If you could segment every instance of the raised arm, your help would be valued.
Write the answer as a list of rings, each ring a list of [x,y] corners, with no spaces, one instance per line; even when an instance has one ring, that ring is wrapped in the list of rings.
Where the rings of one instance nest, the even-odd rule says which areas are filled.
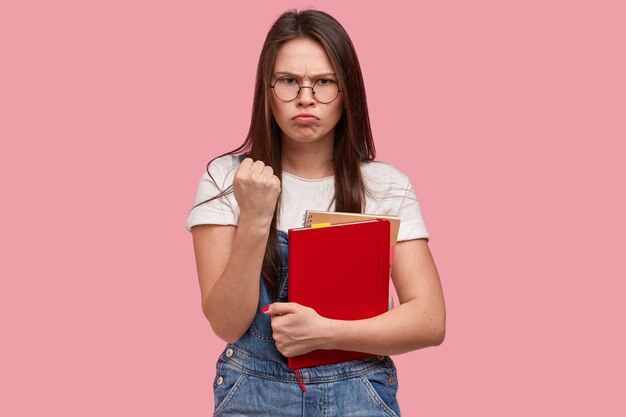
[[[238,226],[212,225],[199,225],[192,228],[193,243],[202,299],[202,309],[217,336],[229,343],[235,343],[247,329],[253,320],[258,303],[260,274],[271,223],[280,189],[280,180],[273,174],[273,170],[259,161],[253,163],[252,159],[245,159],[238,169],[233,182],[233,189],[240,211]]]
[[[338,349],[358,351],[379,355],[393,355],[441,344],[445,336],[445,309],[443,295],[439,277],[426,239],[419,239],[397,243],[392,270],[392,278],[399,297],[400,306],[373,318],[353,321],[333,320],[321,317],[312,309],[293,303],[273,303],[266,313],[272,314],[272,325],[277,347],[285,356],[295,356],[316,349]]]

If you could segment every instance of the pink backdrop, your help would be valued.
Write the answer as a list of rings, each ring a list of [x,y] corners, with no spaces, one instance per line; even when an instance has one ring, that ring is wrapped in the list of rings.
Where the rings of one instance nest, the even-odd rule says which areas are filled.
[[[442,1],[438,2],[282,1],[242,3],[194,1],[62,1],[4,1],[0,7],[0,179],[2,192],[0,286],[1,355],[0,360],[0,416],[196,416],[211,415],[214,362],[222,346],[201,314],[190,235],[182,227],[199,177],[208,159],[239,144],[247,131],[256,62],[265,33],[275,18],[288,7],[311,5],[335,15],[352,35],[363,67],[379,159],[395,164],[412,178],[432,236],[431,246],[443,280],[448,312],[448,335],[443,346],[398,356],[401,405],[405,416],[525,416],[529,415],[624,416],[624,343],[624,212],[626,83],[624,3],[619,1]]]

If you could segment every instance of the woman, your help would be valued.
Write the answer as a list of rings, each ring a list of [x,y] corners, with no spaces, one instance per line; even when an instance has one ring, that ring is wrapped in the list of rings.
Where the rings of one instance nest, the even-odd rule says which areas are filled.
[[[192,233],[204,313],[216,334],[228,344],[218,361],[215,382],[215,416],[279,416],[308,415],[399,416],[396,370],[390,356],[442,343],[445,331],[445,310],[439,278],[428,248],[428,235],[411,185],[404,175],[389,165],[373,161],[375,154],[361,72],[355,50],[344,28],[332,17],[319,11],[284,12],[269,30],[259,61],[250,130],[242,146],[210,162],[196,192],[196,203],[185,225]],[[306,209],[399,215],[401,224],[391,275],[401,305],[372,319],[352,321],[332,320],[319,316],[313,309],[287,301],[287,229],[302,226],[302,217]],[[295,375],[287,366],[287,358],[317,349],[342,349],[371,353],[372,357],[302,369]]]

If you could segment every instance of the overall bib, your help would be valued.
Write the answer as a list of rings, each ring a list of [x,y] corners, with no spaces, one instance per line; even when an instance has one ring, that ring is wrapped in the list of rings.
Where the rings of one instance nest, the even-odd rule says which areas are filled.
[[[321,416],[381,417],[400,416],[400,411],[396,396],[398,385],[395,365],[388,356],[375,356],[344,362],[299,369],[300,381],[287,365],[287,360],[277,349],[273,340],[270,316],[257,310],[256,315],[247,332],[235,344],[228,344],[218,359],[214,383],[215,417],[314,417]],[[259,308],[275,301],[287,302],[287,250],[288,238],[286,232],[278,231],[281,262],[279,290],[279,301],[273,298],[263,279],[260,280],[260,291]]]

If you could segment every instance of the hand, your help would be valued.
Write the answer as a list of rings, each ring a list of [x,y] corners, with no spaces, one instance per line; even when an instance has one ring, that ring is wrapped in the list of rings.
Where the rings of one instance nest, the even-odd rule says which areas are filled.
[[[314,309],[295,303],[283,303],[277,302],[270,305],[264,313],[271,315],[271,322],[273,334],[277,349],[286,357],[291,357],[307,353],[313,350],[323,348],[329,340],[329,333],[328,328],[329,320],[317,314]]]
[[[281,183],[278,177],[273,174],[273,169],[260,161],[254,161],[249,158],[245,158],[241,163],[235,175],[233,182],[233,192],[239,206],[240,212],[243,216],[263,221],[268,224],[271,220],[275,210],[278,197],[281,191]]]

